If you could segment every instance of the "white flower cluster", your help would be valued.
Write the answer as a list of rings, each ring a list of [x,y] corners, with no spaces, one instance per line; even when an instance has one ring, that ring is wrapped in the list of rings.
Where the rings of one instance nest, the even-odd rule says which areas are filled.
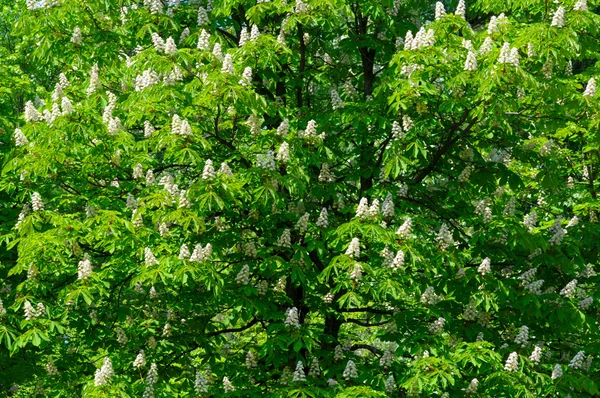
[[[292,382],[302,382],[306,381],[306,377],[303,364],[301,361],[298,361],[293,376]]]
[[[533,294],[540,295],[542,294],[541,288],[544,282],[544,280],[537,280],[535,281],[530,283],[524,286],[526,290]]]
[[[512,352],[509,356],[505,364],[504,370],[507,371],[512,372],[516,372],[518,369],[518,356],[517,352]]]
[[[527,227],[530,232],[534,229],[537,224],[538,220],[538,216],[536,211],[534,210],[524,217],[523,224],[526,228]]]
[[[285,326],[289,328],[300,328],[300,326],[298,310],[295,306],[286,310],[286,313]]]
[[[562,368],[560,364],[556,364],[552,372],[551,378],[554,380],[560,378],[563,374]]]
[[[280,124],[278,127],[276,132],[278,136],[286,137],[289,132],[290,124],[289,126],[289,121],[286,117]]]
[[[321,167],[320,173],[318,177],[318,181],[320,182],[327,183],[333,182],[335,181],[335,177],[333,173],[331,171],[328,165],[329,164],[323,163]]]
[[[101,88],[101,84],[99,78],[99,69],[98,64],[94,64],[90,72],[90,84],[86,92],[88,96],[88,97],[92,94],[97,90]]]
[[[435,7],[435,20],[438,20],[442,18],[446,15],[446,12],[444,6],[441,2],[436,2]]]
[[[245,264],[241,269],[237,275],[235,279],[235,282],[242,285],[248,285],[250,281],[250,274],[249,265]]]
[[[225,393],[231,392],[235,391],[235,387],[233,385],[230,381],[228,377],[224,376],[226,377],[223,377],[223,388]]]
[[[302,215],[295,225],[295,228],[300,232],[298,233],[303,234],[307,231],[309,218],[310,217],[309,213],[304,213],[306,214]]]
[[[155,71],[151,69],[146,69],[142,74],[135,77],[134,80],[134,85],[135,91],[141,91],[146,88],[159,83],[161,79],[159,75]]]
[[[95,386],[102,386],[107,385],[110,380],[114,374],[111,360],[105,356],[103,364],[101,368],[96,370],[95,374],[95,378],[94,382]]]
[[[350,274],[350,279],[354,281],[359,281],[362,277],[362,268],[360,264],[356,263],[355,263]]]
[[[532,353],[529,358],[534,364],[539,364],[542,354],[542,348],[539,346],[535,346],[535,347]]]
[[[562,295],[568,298],[573,298],[575,295],[577,287],[577,283],[578,283],[576,279],[575,279],[571,281],[560,291],[560,295]]]
[[[341,109],[344,108],[344,103],[335,89],[331,89],[330,93],[331,97],[331,101],[333,110]]]
[[[421,27],[421,29],[413,36],[412,32],[409,30],[405,36],[404,47],[405,50],[417,50],[421,48],[432,46],[434,45],[435,41],[434,31],[431,29],[425,29],[425,27]]]
[[[436,294],[434,289],[432,286],[428,286],[422,295],[420,299],[421,303],[430,305],[434,305],[440,301],[441,297]]]
[[[509,42],[504,42],[504,43],[500,51],[500,54],[497,62],[500,64],[510,64],[518,68],[520,62],[519,57],[518,48],[511,48]]]
[[[527,326],[523,325],[520,329],[514,341],[516,344],[520,344],[522,346],[520,347],[525,347],[528,343],[529,333],[529,329]]]
[[[157,365],[153,362],[150,367],[149,371],[146,377],[146,387],[142,396],[144,398],[153,398],[155,397],[154,392],[154,384],[156,384],[158,377],[157,369]]]
[[[573,10],[578,11],[587,11],[588,9],[587,4],[587,0],[578,0],[576,4],[574,5]]]
[[[159,264],[158,260],[156,258],[149,247],[146,247],[144,251],[144,258],[146,266],[150,267]]]
[[[3,302],[0,298],[0,318],[7,314],[6,308],[4,307]]]
[[[553,232],[553,236],[550,238],[549,242],[551,246],[561,245],[562,241],[567,233],[567,229],[563,228],[561,224],[560,218],[557,218],[554,223],[549,229],[550,232]]]
[[[38,318],[44,315],[45,315],[46,312],[44,304],[40,302],[35,308],[32,305],[28,300],[24,304],[24,315],[26,320],[30,320]]]
[[[141,368],[145,366],[145,354],[144,350],[140,350],[133,363],[133,367],[137,369]]]
[[[491,261],[487,256],[481,263],[478,268],[478,272],[483,276],[488,273],[491,273]]]
[[[583,94],[584,96],[592,98],[596,95],[597,88],[595,79],[593,78],[594,77],[590,78],[588,82],[585,90]]]
[[[439,317],[437,320],[432,323],[429,327],[429,331],[432,333],[441,333],[445,324],[446,320],[442,317]]]
[[[324,228],[328,227],[329,224],[328,219],[328,215],[327,208],[323,207],[316,222],[316,226],[320,228]]]
[[[343,377],[347,380],[358,377],[358,374],[356,366],[354,362],[355,361],[349,360],[343,372]]]
[[[212,253],[212,245],[208,242],[204,248],[201,243],[197,243],[189,259],[190,262],[201,262],[209,260]]]
[[[249,350],[248,350],[246,355],[245,364],[246,368],[249,369],[255,368],[258,365],[256,357],[253,351]]]
[[[443,223],[440,229],[436,238],[436,240],[441,249],[445,250],[447,249],[454,244],[454,240],[453,239],[452,234],[445,223]]]
[[[355,237],[351,241],[345,253],[345,254],[350,256],[356,258],[360,257],[360,243],[359,239]]]
[[[395,356],[395,352],[394,345],[390,344],[386,349],[381,357],[379,362],[381,367],[385,369],[389,368],[392,364]]]
[[[269,150],[266,154],[258,154],[257,157],[256,164],[257,162],[257,167],[262,168],[268,170],[275,171],[276,169],[275,156],[273,151]]]
[[[83,261],[82,259],[78,264],[78,280],[82,280],[86,279],[90,277],[92,273],[92,266],[91,261],[89,256],[86,252],[84,255]]]
[[[472,51],[469,51],[466,58],[464,68],[465,71],[473,71],[477,69],[477,62],[476,53]]]
[[[550,26],[560,28],[564,27],[565,19],[565,11],[564,7],[560,6],[559,6],[555,12],[552,19],[551,24]]]
[[[473,378],[466,390],[467,394],[475,394],[477,391],[478,386],[479,382],[477,378]]]
[[[578,303],[577,305],[581,310],[585,310],[591,306],[593,302],[593,297],[590,296],[590,297],[585,298]]]
[[[405,238],[405,239],[410,237],[412,229],[412,221],[410,217],[407,217],[403,223],[398,229],[395,233],[401,238]]]
[[[31,198],[32,206],[32,210],[35,211],[40,211],[44,209],[44,204],[42,200],[41,196],[38,192],[34,192],[32,195],[32,200]]]
[[[579,369],[583,368],[584,364],[585,355],[584,351],[580,351],[576,353],[576,354],[570,362],[568,366],[574,369]]]
[[[505,23],[507,20],[506,16],[502,12],[501,14],[496,17],[497,16],[492,16],[489,23],[487,31],[489,35],[491,35],[497,31],[498,31],[499,26],[501,23]]]
[[[285,229],[279,239],[278,238],[277,246],[288,248],[291,248],[291,234],[289,229]]]
[[[476,304],[474,300],[471,300],[467,306],[466,307],[463,314],[463,319],[467,321],[473,321],[477,318],[478,314],[476,310]]]

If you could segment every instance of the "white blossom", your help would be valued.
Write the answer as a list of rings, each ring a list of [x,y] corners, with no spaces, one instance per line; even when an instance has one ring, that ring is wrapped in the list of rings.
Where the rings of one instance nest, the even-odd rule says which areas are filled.
[[[105,357],[103,364],[101,368],[96,370],[95,374],[95,378],[94,382],[95,386],[102,386],[107,385],[114,374],[112,363],[108,357]]]
[[[562,368],[560,364],[555,364],[554,368],[552,372],[551,378],[554,380],[561,377],[563,374]]]
[[[587,4],[587,0],[578,0],[576,4],[574,5],[573,10],[578,11],[587,11],[588,9]]]
[[[520,344],[522,346],[520,347],[525,347],[527,345],[529,336],[529,329],[527,326],[523,325],[520,329],[514,341],[516,344]]]
[[[491,266],[490,268],[491,261],[487,256],[481,263],[478,268],[478,272],[483,276],[488,273],[491,273]]]
[[[479,382],[477,378],[473,378],[475,379],[472,379],[469,385],[466,390],[467,394],[475,394],[477,391],[478,386]]]
[[[26,137],[20,128],[16,128],[14,133],[13,136],[15,142],[15,146],[19,147],[20,146],[24,146],[28,144],[28,141]]]
[[[532,353],[529,358],[533,363],[538,364],[540,363],[542,352],[542,348],[539,346],[535,346],[535,347]]]
[[[435,19],[438,20],[444,17],[446,13],[445,10],[443,3],[439,2],[438,1],[435,5]]]
[[[249,350],[248,350],[246,355],[245,364],[247,369],[251,369],[257,367],[257,360],[255,355],[253,351]]]
[[[349,360],[343,372],[343,377],[347,380],[355,378],[359,377],[358,376],[358,374],[356,366],[354,362],[355,361]]]
[[[209,51],[210,49],[210,37],[211,35],[204,29],[203,28],[200,35],[198,41],[197,48],[202,50]],[[218,48],[220,55],[220,44]],[[219,58],[221,57],[217,54],[214,54]],[[219,43],[215,44],[215,49],[218,44]]]
[[[509,356],[505,364],[504,370],[507,371],[512,372],[516,372],[518,369],[518,356],[517,352],[512,352]]]
[[[156,258],[149,247],[146,247],[144,251],[145,264],[149,267],[159,264],[158,260]]]
[[[594,78],[592,78],[594,77],[590,78],[588,82],[585,90],[583,94],[585,96],[590,98],[595,96],[596,92],[596,82]]]
[[[72,34],[70,41],[75,44],[79,45],[82,44],[82,35],[81,31],[79,27],[75,27]]]
[[[289,121],[286,117],[280,124],[277,129],[277,135],[279,135],[285,137],[286,137],[289,131]]]
[[[473,71],[477,69],[477,62],[476,55],[473,51],[469,51],[466,58],[464,69],[466,71]]]
[[[221,71],[224,73],[229,74],[233,74],[234,72],[233,60],[231,54],[226,54],[223,63]]]
[[[285,326],[289,328],[300,328],[300,324],[298,310],[296,307],[293,307],[286,310],[286,313]]]
[[[568,298],[572,298],[576,295],[575,294],[577,286],[577,280],[575,279],[571,281],[560,291],[560,295],[562,295]]]
[[[248,285],[250,281],[250,273],[248,264],[245,264],[242,268],[237,275],[235,279],[235,282],[242,285]]]
[[[210,22],[206,8],[205,8],[201,6],[198,10],[197,17],[197,22],[198,26],[208,25],[211,23]]]
[[[212,160],[208,159],[205,163],[202,174],[202,179],[205,180],[211,180],[215,178],[215,171],[213,165]]]
[[[303,363],[299,361],[298,360],[296,368],[293,374],[293,377],[292,382],[302,382],[306,381],[306,375],[305,375]]]
[[[560,6],[555,12],[552,19],[551,24],[550,26],[555,27],[561,28],[564,27],[565,19],[565,11],[564,7]]]
[[[466,9],[465,0],[459,0],[455,13],[455,15],[459,15],[463,17],[464,18],[466,13]]]
[[[281,161],[279,162],[285,163],[289,161],[290,160],[289,145],[287,142],[283,142],[280,147],[278,151],[276,156],[276,160]]]
[[[345,253],[345,254],[350,256],[356,258],[360,257],[360,243],[358,238],[354,237],[351,241]]]
[[[584,351],[580,351],[576,353],[576,354],[570,362],[568,366],[574,369],[580,369],[582,368],[584,363],[585,355]]]
[[[144,350],[141,350],[136,357],[133,363],[133,367],[136,368],[141,368],[145,366],[145,354]]]
[[[356,263],[355,263],[350,274],[350,279],[354,281],[359,281],[362,277],[362,268],[360,264]]]
[[[323,163],[321,167],[320,173],[318,177],[318,181],[320,182],[327,183],[333,182],[335,181],[335,177],[333,173],[331,171],[328,165],[329,164]]]
[[[252,69],[251,67],[247,67],[243,70],[241,81],[240,79],[239,84],[243,86],[247,86],[251,84],[252,80]]]
[[[32,209],[34,211],[40,211],[44,209],[44,204],[42,200],[41,196],[38,192],[34,192],[31,197]]]
[[[439,317],[437,320],[432,323],[429,327],[429,331],[432,333],[441,333],[445,324],[446,321],[445,320],[443,317]]]
[[[291,236],[290,231],[289,229],[285,229],[279,239],[278,238],[277,246],[289,248],[291,247]]]
[[[84,259],[78,262],[78,280],[82,280],[86,279],[90,277],[92,273],[92,266],[91,261],[88,254],[86,252],[84,255]]]
[[[445,223],[443,223],[440,229],[436,238],[436,240],[441,248],[445,250],[454,244],[452,234]]]

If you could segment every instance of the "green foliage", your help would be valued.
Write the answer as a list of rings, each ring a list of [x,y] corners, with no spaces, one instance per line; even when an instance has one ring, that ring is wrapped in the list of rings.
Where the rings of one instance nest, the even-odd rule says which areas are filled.
[[[432,2],[377,0],[250,1],[246,0],[160,2],[47,0],[5,3],[1,11],[0,66],[0,395],[68,397],[456,397],[598,397],[600,377],[593,359],[600,354],[598,319],[598,228],[597,167],[600,162],[600,105],[591,78],[600,79],[600,11],[596,1],[565,3],[564,27],[555,14],[560,5],[536,0],[474,1],[461,16],[456,1],[445,1],[446,15]]]

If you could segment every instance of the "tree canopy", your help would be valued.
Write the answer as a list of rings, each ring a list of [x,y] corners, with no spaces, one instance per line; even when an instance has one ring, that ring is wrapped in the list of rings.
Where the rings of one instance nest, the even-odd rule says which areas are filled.
[[[7,396],[92,397],[588,397],[600,395],[600,373],[594,358],[600,355],[598,254],[599,226],[600,105],[596,79],[600,78],[600,1],[489,0],[426,2],[414,0],[143,0],[28,0],[2,3],[0,53],[0,393]]]

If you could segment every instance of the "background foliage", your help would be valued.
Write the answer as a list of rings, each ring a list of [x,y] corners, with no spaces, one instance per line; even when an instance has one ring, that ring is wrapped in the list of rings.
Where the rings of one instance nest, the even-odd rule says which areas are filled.
[[[209,2],[30,0],[4,3],[0,20],[0,153],[3,161],[0,182],[0,391],[7,396],[97,397],[130,396],[158,397],[249,396],[297,397],[464,396],[500,397],[597,396],[600,375],[593,359],[600,353],[597,298],[598,226],[599,102],[590,78],[599,77],[600,13],[597,1],[477,0],[461,13],[462,4],[388,0],[224,1]],[[114,375],[102,366],[109,357]]]

